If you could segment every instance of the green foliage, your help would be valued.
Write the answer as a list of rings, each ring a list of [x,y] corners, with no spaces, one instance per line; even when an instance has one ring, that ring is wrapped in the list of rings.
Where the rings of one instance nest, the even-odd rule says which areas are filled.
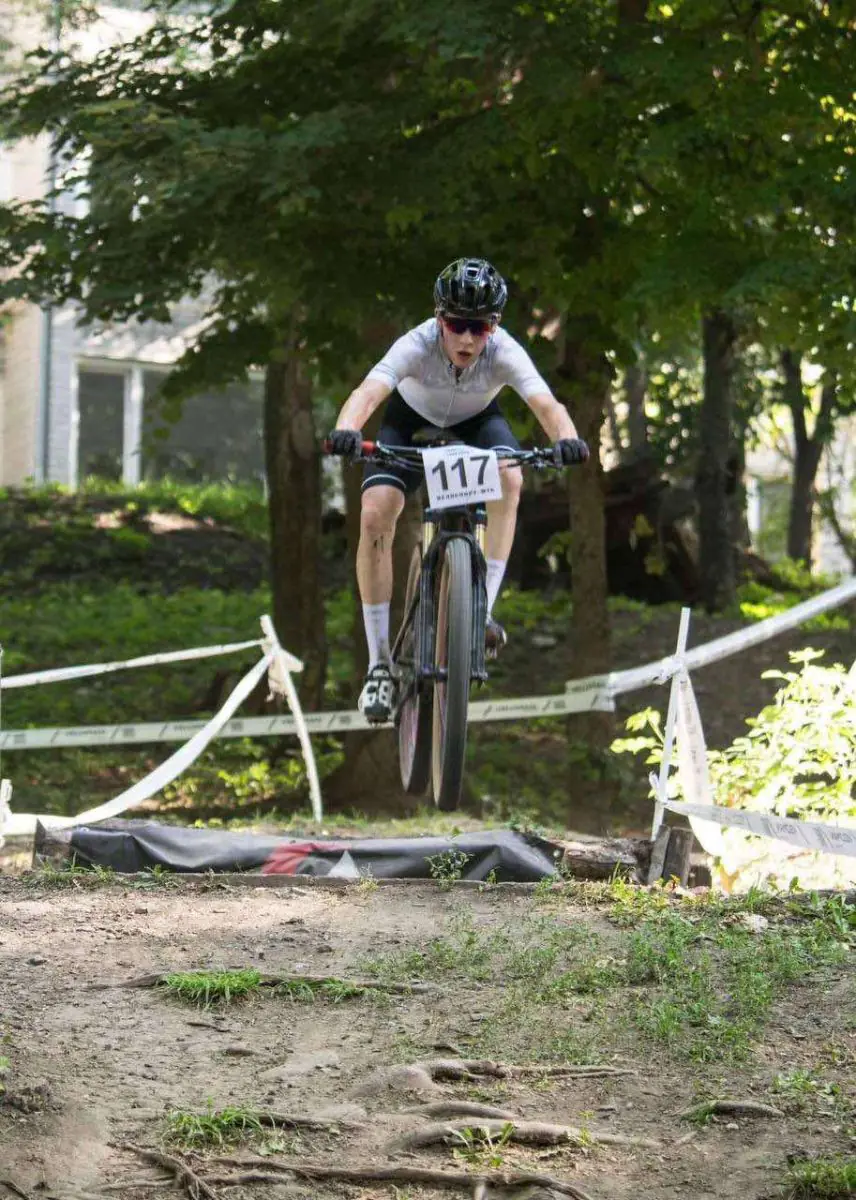
[[[183,1001],[192,1003],[202,1008],[208,1008],[217,1004],[225,1004],[257,994],[261,985],[261,973],[255,969],[179,972],[168,973],[163,979],[161,984],[167,995]]]
[[[837,581],[820,575],[810,576],[801,564],[793,564],[790,560],[782,559],[776,567],[784,565],[785,569],[781,574],[783,588],[772,588],[755,580],[740,585],[737,590],[737,607],[740,616],[753,621],[760,621],[788,610],[805,601],[806,597],[805,591],[815,592],[834,585]],[[808,631],[817,630],[849,630],[851,626],[850,619],[841,611],[833,610],[818,615],[805,622],[803,627]]]
[[[749,733],[735,739],[725,751],[708,751],[712,785],[721,805],[811,819],[851,819],[856,817],[856,702],[852,677],[841,665],[819,666],[820,652],[807,649],[790,655],[797,670],[765,672],[763,677],[781,680],[784,684],[770,705],[748,721]],[[645,764],[660,766],[664,736],[659,712],[648,708],[632,715],[624,724],[632,737],[615,739],[611,748],[614,753],[644,755]],[[680,781],[675,773],[669,779],[669,794],[680,797]]]
[[[255,484],[224,481],[205,484],[193,484],[167,477],[144,481],[133,489],[117,482],[96,477],[89,477],[80,484],[85,496],[115,499],[117,509],[128,517],[139,520],[151,511],[174,511],[204,521],[212,521],[253,538],[266,539],[269,532],[267,506],[262,488]],[[28,489],[28,497],[37,501],[42,494],[49,498],[53,493],[46,489]]]
[[[734,806],[817,820],[856,818],[856,697],[852,676],[841,666],[820,666],[818,651],[805,650],[790,656],[798,670],[765,672],[764,677],[781,680],[784,684],[772,703],[749,721],[750,733],[735,740],[723,753],[711,753],[712,778],[721,802]]]

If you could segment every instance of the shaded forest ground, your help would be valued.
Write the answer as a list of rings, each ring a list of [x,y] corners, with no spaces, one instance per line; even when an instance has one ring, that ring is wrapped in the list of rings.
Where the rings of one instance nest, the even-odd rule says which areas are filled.
[[[131,656],[164,649],[254,637],[260,613],[269,611],[263,498],[249,489],[161,487],[126,495],[104,487],[69,496],[54,492],[8,493],[0,510],[3,668],[6,673]],[[588,832],[638,832],[647,829],[650,813],[642,764],[612,755],[596,759],[576,739],[573,720],[479,725],[470,732],[471,815],[496,821],[520,820]],[[246,656],[6,692],[3,713],[4,729],[205,716],[251,660]],[[244,741],[216,743],[167,793],[162,803],[177,819],[295,817],[304,828],[303,767],[292,745],[285,744],[271,759],[269,743]],[[773,695],[777,684],[760,676],[769,668],[787,669],[789,651],[809,645],[825,650],[827,661],[850,664],[856,655],[851,607],[697,673],[694,681],[710,746],[726,746]],[[18,811],[78,811],[123,789],[164,757],[168,747],[12,752],[6,760]],[[563,590],[524,593],[510,588],[497,608],[511,639],[482,696],[509,697],[560,691],[573,671],[574,648],[567,636],[571,597]],[[334,527],[325,535],[324,552],[329,588],[326,614],[330,649],[327,707],[352,707],[357,689],[352,660],[354,603],[341,550],[341,531]],[[616,595],[610,602],[615,668],[634,666],[672,652],[677,631],[678,605],[651,606]],[[702,643],[794,603],[801,595],[784,585],[780,594],[748,583],[734,612],[715,617],[694,611],[689,645]],[[616,732],[627,714],[649,705],[665,710],[666,689],[652,688],[621,699]],[[341,761],[341,745],[331,739],[315,739],[323,772]]]

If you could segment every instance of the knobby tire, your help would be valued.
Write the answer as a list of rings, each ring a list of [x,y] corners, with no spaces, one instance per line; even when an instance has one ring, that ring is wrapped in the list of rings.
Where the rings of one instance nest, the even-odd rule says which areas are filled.
[[[398,744],[400,772],[403,790],[408,794],[423,795],[427,790],[431,776],[432,706],[430,692],[424,690],[411,693],[401,705],[398,720]],[[421,548],[417,546],[414,550],[409,570],[404,605],[405,620],[419,583],[422,560]],[[418,605],[407,634],[402,641],[401,653],[414,657],[419,619]]]
[[[442,811],[454,811],[460,805],[466,750],[468,706],[471,673],[473,598],[471,546],[465,539],[453,538],[446,543],[437,596],[435,665],[447,669],[446,681],[435,681],[433,712],[432,778],[435,805]]]

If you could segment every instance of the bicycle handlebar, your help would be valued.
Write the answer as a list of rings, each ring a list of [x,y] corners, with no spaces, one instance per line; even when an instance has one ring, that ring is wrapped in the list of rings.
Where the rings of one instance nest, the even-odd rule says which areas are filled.
[[[411,446],[405,447],[391,446],[378,442],[363,440],[361,444],[360,461],[392,464],[396,463],[410,467],[422,467],[422,449]],[[501,450],[494,451],[501,461],[530,466],[536,469],[550,468],[561,469],[569,464],[555,461],[553,448],[533,448],[535,449]],[[322,445],[325,454],[331,454],[331,442],[327,438]]]

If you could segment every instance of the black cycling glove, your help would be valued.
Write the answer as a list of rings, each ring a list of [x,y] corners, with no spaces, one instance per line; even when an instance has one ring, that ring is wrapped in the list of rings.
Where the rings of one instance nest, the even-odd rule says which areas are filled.
[[[585,462],[589,459],[590,453],[587,443],[579,438],[564,438],[557,441],[553,448],[556,465],[573,465]]]
[[[328,439],[329,453],[346,458],[354,462],[360,459],[362,447],[361,432],[348,429],[334,429],[329,435]]]

